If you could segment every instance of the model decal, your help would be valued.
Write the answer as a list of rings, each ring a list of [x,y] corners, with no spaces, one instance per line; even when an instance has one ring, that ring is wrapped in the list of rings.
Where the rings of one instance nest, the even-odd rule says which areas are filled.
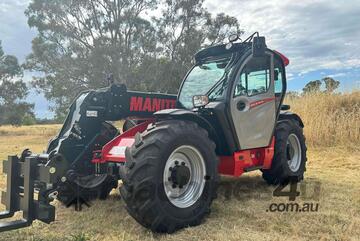
[[[130,102],[130,111],[139,112],[155,112],[164,109],[168,109],[175,108],[176,104],[176,99],[167,99],[155,98],[145,97],[147,98],[132,96]]]

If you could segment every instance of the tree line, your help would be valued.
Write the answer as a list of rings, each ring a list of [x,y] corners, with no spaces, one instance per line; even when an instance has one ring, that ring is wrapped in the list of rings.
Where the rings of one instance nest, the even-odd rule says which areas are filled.
[[[47,99],[52,101],[56,117],[62,119],[67,108],[74,97],[82,90],[107,86],[105,75],[112,73],[116,82],[126,84],[127,88],[148,91],[157,91],[175,94],[182,78],[190,66],[193,54],[205,46],[220,43],[231,33],[241,32],[237,19],[222,13],[215,16],[211,15],[204,7],[204,0],[56,0],[52,1],[42,0],[33,0],[25,12],[30,27],[37,29],[38,35],[33,39],[32,46],[33,51],[26,59],[25,68],[43,73],[42,77],[36,77],[33,82],[34,86],[44,92]]]
[[[309,93],[316,93],[321,91],[322,84],[323,85],[325,85],[324,92],[328,93],[332,93],[339,87],[340,83],[340,82],[336,80],[331,77],[326,77],[321,80],[315,80],[308,82],[302,90],[304,91],[302,92],[306,94]]]
[[[32,105],[24,102],[29,87],[21,79],[24,70],[40,73],[34,76],[30,86],[44,93],[47,100],[52,103],[51,107],[55,114],[55,119],[59,121],[64,119],[68,107],[75,96],[80,92],[87,89],[94,89],[108,85],[106,76],[111,73],[116,82],[125,84],[130,89],[170,93],[176,93],[183,77],[191,65],[193,54],[204,47],[221,43],[232,33],[243,34],[236,17],[221,13],[214,16],[207,11],[204,6],[204,0],[52,0],[32,0],[25,12],[28,19],[28,25],[37,30],[37,35],[32,41],[32,51],[27,57],[24,63],[20,66],[15,57],[6,55],[0,50],[0,82],[1,86],[0,97],[0,123],[20,124],[34,117]],[[304,88],[304,92],[318,87],[318,81]]]
[[[28,88],[24,82],[22,81],[23,71],[22,67],[20,66],[16,57],[11,55],[6,55],[2,49],[1,40],[0,43],[0,124],[7,124],[20,125],[31,120],[36,119],[34,115],[33,110],[34,105],[25,102],[24,99],[28,93]]]

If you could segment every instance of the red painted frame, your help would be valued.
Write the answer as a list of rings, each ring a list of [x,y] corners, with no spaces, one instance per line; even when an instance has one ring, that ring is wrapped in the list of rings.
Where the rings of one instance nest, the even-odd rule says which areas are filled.
[[[220,156],[220,162],[218,169],[220,174],[238,177],[244,173],[248,168],[257,167],[263,169],[270,169],[274,153],[275,138],[273,137],[270,145],[266,147],[237,151],[231,156]],[[139,132],[144,132],[149,124],[154,123],[155,119],[147,119],[147,120],[116,137],[104,146],[101,151],[95,151],[92,163],[100,163],[113,162],[122,163],[126,162],[125,153],[126,148],[132,146],[135,141],[135,135]]]
[[[243,150],[236,152],[231,156],[220,156],[220,163],[218,169],[220,174],[233,176],[237,177],[241,175],[245,172],[247,168],[256,167],[263,169],[267,169],[271,168],[271,165],[274,154],[274,150],[275,138],[273,137],[270,145],[266,147],[253,149]]]
[[[101,151],[95,151],[93,157],[92,163],[118,162],[126,162],[125,155],[125,151],[126,147],[130,147],[135,141],[135,136],[138,132],[140,133],[144,132],[147,128],[147,126],[155,121],[152,117],[151,119],[147,119],[143,122],[139,124],[117,136],[112,140],[105,145],[103,147]],[[114,152],[119,152],[115,155]]]
[[[272,51],[279,55],[282,60],[284,64],[284,66],[285,66],[289,65],[290,61],[286,56],[279,52],[275,50]]]

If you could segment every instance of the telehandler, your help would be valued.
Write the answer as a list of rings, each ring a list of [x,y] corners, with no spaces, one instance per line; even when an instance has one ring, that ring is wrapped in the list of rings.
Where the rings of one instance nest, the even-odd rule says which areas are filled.
[[[279,52],[267,48],[264,37],[255,33],[242,42],[237,35],[231,35],[228,43],[203,49],[194,56],[195,63],[183,80],[177,95],[128,91],[124,85],[112,84],[108,87],[81,93],[69,108],[69,113],[58,135],[50,141],[45,154],[34,154],[26,148],[20,156],[12,155],[2,164],[7,175],[7,191],[2,193],[1,200],[8,210],[0,214],[0,218],[12,217],[18,210],[24,212],[21,220],[0,222],[0,231],[7,231],[28,226],[35,220],[49,223],[55,220],[55,208],[51,203],[55,198],[67,206],[74,205],[78,208],[96,198],[105,199],[111,190],[120,186],[120,193],[129,214],[139,223],[155,232],[171,233],[179,229],[200,224],[209,213],[211,204],[216,195],[220,174],[238,177],[246,172],[260,170],[265,181],[270,184],[283,184],[291,178],[299,181],[303,179],[306,161],[306,147],[303,132],[304,125],[299,116],[289,111],[289,105],[283,105],[286,89],[285,67],[290,61]],[[125,120],[121,133],[110,121]]]

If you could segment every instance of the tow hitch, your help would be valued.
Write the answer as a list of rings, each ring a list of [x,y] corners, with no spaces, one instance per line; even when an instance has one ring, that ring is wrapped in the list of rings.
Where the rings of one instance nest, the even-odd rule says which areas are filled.
[[[49,203],[54,199],[54,194],[52,191],[51,193],[52,185],[57,177],[55,167],[45,166],[45,163],[48,159],[48,155],[44,154],[45,155],[34,155],[26,157],[22,160],[15,156],[9,156],[7,161],[3,161],[3,172],[7,174],[7,187],[6,192],[2,192],[1,201],[6,207],[6,211],[0,213],[0,219],[10,218],[14,216],[17,211],[22,211],[22,218],[14,221],[6,221],[0,222],[0,232],[7,231],[30,226],[35,219],[47,223],[54,221],[55,217],[55,207]]]

